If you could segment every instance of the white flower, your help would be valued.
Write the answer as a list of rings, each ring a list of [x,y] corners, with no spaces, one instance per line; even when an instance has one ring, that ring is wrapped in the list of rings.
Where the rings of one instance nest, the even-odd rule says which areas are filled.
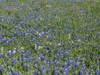
[[[39,36],[42,36],[41,32],[40,34],[39,32]]]
[[[16,50],[16,48],[13,49]]]
[[[11,50],[7,53],[11,55]]]
[[[89,44],[91,43],[86,43]]]
[[[13,53],[14,54],[17,52],[14,50]]]
[[[11,50],[8,52],[11,53]]]
[[[70,33],[68,39],[71,39],[71,35]]]
[[[24,3],[22,3],[22,5],[23,7]]]
[[[49,37],[47,36],[46,36],[47,38]]]
[[[26,33],[26,36],[28,36],[28,33]]]
[[[37,31],[36,33],[38,34],[40,32]]]
[[[37,48],[40,49],[44,47],[40,46]]]
[[[29,6],[29,10],[33,10],[30,8]]]
[[[82,40],[79,39],[76,41],[80,42]]]
[[[52,45],[51,41],[49,44]]]
[[[58,46],[61,46],[61,43],[59,43]]]
[[[47,5],[45,6],[51,8],[51,5]]]
[[[74,41],[71,42],[74,43]]]
[[[59,21],[60,21],[60,17],[56,16],[55,18]]]
[[[2,46],[1,48],[1,52],[3,52],[4,48]]]
[[[22,50],[24,50],[24,47],[19,48]]]
[[[37,44],[34,45],[36,50],[37,50]]]

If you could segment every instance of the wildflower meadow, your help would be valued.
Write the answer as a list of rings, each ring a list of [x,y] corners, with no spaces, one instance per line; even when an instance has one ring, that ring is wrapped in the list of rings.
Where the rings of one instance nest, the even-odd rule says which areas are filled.
[[[0,0],[0,75],[100,75],[100,0]]]

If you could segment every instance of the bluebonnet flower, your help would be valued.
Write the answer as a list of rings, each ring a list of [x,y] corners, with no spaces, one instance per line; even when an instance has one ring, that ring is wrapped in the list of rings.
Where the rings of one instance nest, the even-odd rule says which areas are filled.
[[[78,75],[78,72],[76,71],[75,70],[74,75]]]
[[[64,72],[65,68],[61,67],[61,72]]]
[[[36,63],[35,65],[36,69],[38,66]]]
[[[29,64],[31,62],[33,58],[31,58],[29,57],[28,61],[29,59]]]
[[[63,60],[63,54],[60,55],[62,60]]]
[[[70,68],[71,67],[73,66],[73,61],[69,61]]]
[[[15,71],[14,75],[18,75],[19,74]]]
[[[56,71],[55,74],[56,75],[60,75],[60,71]]]
[[[98,31],[97,36],[100,36],[100,31]]]
[[[74,45],[75,49],[77,45],[77,41],[75,41]]]
[[[66,63],[68,63],[68,59],[66,57]]]
[[[94,72],[93,67],[90,67],[90,73]]]
[[[65,54],[65,57],[68,57],[68,52],[66,50]]]
[[[77,61],[75,64],[75,69],[78,68],[79,64]]]
[[[28,70],[30,66],[25,64],[24,65],[24,70]]]
[[[79,42],[83,39],[77,36],[77,41]]]
[[[32,73],[36,75],[37,75],[38,71],[36,68],[34,72]]]
[[[23,50],[22,49],[21,54],[24,54],[26,52]]]
[[[22,58],[25,58],[27,56],[24,54],[22,54]]]
[[[13,65],[16,65],[17,63],[16,59],[13,59]]]
[[[8,67],[8,63],[4,63],[4,66],[7,67]]]
[[[47,57],[45,55],[44,60],[45,61],[47,61]]]
[[[94,52],[92,52],[91,55],[94,56]]]
[[[0,54],[0,58],[1,58],[5,55],[2,54]]]
[[[44,68],[41,64],[40,66],[40,70],[43,70]]]
[[[5,43],[7,42],[7,38],[3,38],[2,40],[4,44]]]
[[[13,67],[12,70],[11,70],[14,75],[18,75],[18,74]]]
[[[19,72],[19,75],[23,75],[23,73],[21,72]]]
[[[66,27],[66,33],[70,33],[68,32],[70,31],[68,27]]]
[[[56,62],[55,64],[56,66],[60,66],[60,62]]]
[[[13,72],[11,73],[15,73],[15,71],[13,67],[11,71]]]
[[[77,62],[81,62],[79,61],[81,60],[78,56],[77,61]]]
[[[100,54],[98,54],[98,57],[100,57]]]
[[[46,61],[45,62],[44,60],[43,65],[46,65]]]
[[[71,71],[71,66],[69,66],[68,69],[68,71]]]
[[[17,54],[15,50],[14,50],[12,54],[12,56],[15,56]]]
[[[2,36],[0,36],[0,39],[2,39]]]
[[[54,68],[54,72],[55,74],[58,69],[58,67],[56,67]]]
[[[44,56],[42,54],[41,56],[41,60],[44,60]]]
[[[100,75],[100,70],[97,70],[95,74],[96,75]]]
[[[83,71],[81,69],[80,71],[80,75],[84,75]]]
[[[37,74],[40,75],[41,75],[41,72],[39,70]]]
[[[62,30],[61,32],[61,28],[59,31],[59,34],[61,34]]]
[[[28,62],[28,59],[24,58],[20,59],[20,60],[23,64],[24,62]]]
[[[38,62],[40,61],[37,59],[35,59],[36,64]]]
[[[11,49],[8,53],[9,57],[12,57],[12,54]]]
[[[86,11],[85,10],[81,10],[81,14],[85,13]]]
[[[86,67],[84,63],[82,66],[82,70],[85,71],[86,69]]]
[[[86,70],[85,75],[89,75],[89,71],[87,71]]]
[[[9,40],[5,43],[10,44],[11,42],[11,40]]]
[[[34,37],[32,41],[35,43],[35,40]]]
[[[66,69],[65,68],[64,73],[63,75],[68,75],[69,71]]]
[[[46,71],[45,67],[42,71],[42,75],[45,75]]]
[[[98,65],[96,66],[99,66],[99,62],[98,62],[94,64]]]
[[[10,71],[9,74],[9,75],[13,75]]]
[[[66,62],[63,66],[64,69],[67,68],[67,64]]]
[[[57,61],[57,57],[55,55],[54,60],[55,64]]]
[[[51,58],[49,62],[50,66],[54,65],[53,64],[53,62]]]
[[[59,54],[58,57],[59,60],[61,58]]]
[[[51,70],[49,69],[47,69],[47,73],[50,75],[51,74]]]
[[[2,71],[0,72],[5,72],[4,66],[2,64],[0,70]]]
[[[4,23],[5,24],[7,24],[7,20],[5,18]]]

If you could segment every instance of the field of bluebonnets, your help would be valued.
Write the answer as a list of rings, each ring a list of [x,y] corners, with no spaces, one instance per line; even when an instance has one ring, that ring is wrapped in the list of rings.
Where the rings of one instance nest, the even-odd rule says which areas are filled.
[[[0,75],[100,75],[100,0],[0,0]]]

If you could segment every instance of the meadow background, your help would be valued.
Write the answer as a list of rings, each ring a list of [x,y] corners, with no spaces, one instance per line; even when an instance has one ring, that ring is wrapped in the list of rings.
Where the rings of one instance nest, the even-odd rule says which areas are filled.
[[[100,0],[0,0],[0,75],[100,75]]]

